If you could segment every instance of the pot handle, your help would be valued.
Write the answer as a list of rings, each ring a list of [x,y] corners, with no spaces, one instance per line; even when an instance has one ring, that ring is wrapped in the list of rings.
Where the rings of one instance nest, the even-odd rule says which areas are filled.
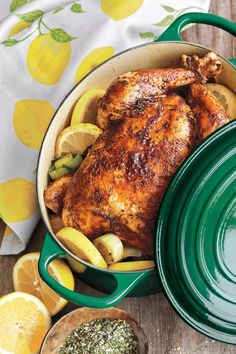
[[[82,306],[100,308],[106,308],[114,306],[122,300],[134,287],[137,284],[143,279],[148,276],[150,276],[150,271],[129,273],[117,273],[111,272],[110,276],[115,279],[117,285],[115,289],[112,293],[107,296],[103,297],[95,297],[84,295],[68,289],[57,282],[50,274],[48,270],[48,266],[54,259],[59,258],[68,258],[68,255],[66,253],[53,238],[50,233],[47,233],[45,237],[44,243],[41,252],[38,266],[40,275],[45,283],[63,297],[69,301]]]
[[[186,25],[191,24],[198,23],[211,25],[222,29],[226,31],[236,37],[236,24],[230,21],[225,18],[212,14],[206,13],[195,12],[191,13],[184,14],[178,17],[166,30],[162,35],[154,41],[182,41],[180,34],[181,31]],[[230,62],[236,67],[236,59],[229,59]]]

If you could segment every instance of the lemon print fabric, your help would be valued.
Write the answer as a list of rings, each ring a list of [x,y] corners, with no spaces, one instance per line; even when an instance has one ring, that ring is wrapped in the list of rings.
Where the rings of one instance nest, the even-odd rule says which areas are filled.
[[[21,20],[15,24],[11,29],[8,34],[9,39],[10,38],[14,36],[18,33],[22,31],[30,26],[30,23],[28,23],[24,21]]]
[[[77,83],[93,69],[100,64],[114,55],[114,48],[110,46],[105,46],[107,47],[100,47],[93,50],[85,57],[79,65],[76,73],[75,80],[75,84]]]
[[[27,67],[29,72],[33,79],[44,85],[52,85],[57,83],[60,79],[69,62],[71,54],[71,46],[69,42],[61,43],[53,39],[53,38],[50,32],[45,34],[37,36],[31,43],[28,50],[27,57]]]
[[[33,215],[36,210],[37,205],[35,185],[32,182],[22,178],[16,178],[0,183],[0,215],[2,219],[6,222],[18,222],[29,218]]]
[[[25,145],[30,148],[35,149],[39,149],[41,145],[43,138],[49,124],[54,113],[54,109],[47,101],[41,100],[23,100],[15,103],[14,117],[14,121],[13,121],[15,132],[20,141]]]
[[[101,3],[101,8],[105,14],[106,14],[112,18],[112,19],[117,21],[125,18],[132,15],[137,12],[143,3],[144,0],[102,0]]]

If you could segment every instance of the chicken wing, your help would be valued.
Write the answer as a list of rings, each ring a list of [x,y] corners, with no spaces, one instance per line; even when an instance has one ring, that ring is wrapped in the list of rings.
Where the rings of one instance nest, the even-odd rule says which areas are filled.
[[[63,176],[62,176],[49,184],[45,190],[44,193],[44,199],[46,207],[53,211],[56,214],[60,212],[62,208],[63,204],[63,200],[67,189],[72,180],[72,178],[73,174],[67,174]]]
[[[202,140],[221,126],[225,124],[230,120],[229,116],[221,104],[215,96],[209,91],[205,85],[196,83],[190,85],[190,92],[188,102],[196,118],[197,124],[197,129],[196,133],[198,142]]]
[[[174,94],[159,98],[155,105],[146,107],[141,119],[137,117],[112,122],[93,145],[85,159],[75,174],[65,196],[62,217],[64,224],[80,230],[91,239],[108,232],[113,232],[121,238],[125,244],[137,247],[142,250],[144,254],[151,255],[153,250],[152,243],[155,216],[165,191],[171,178],[179,166],[190,152],[195,143],[195,120],[189,107],[181,96]]]

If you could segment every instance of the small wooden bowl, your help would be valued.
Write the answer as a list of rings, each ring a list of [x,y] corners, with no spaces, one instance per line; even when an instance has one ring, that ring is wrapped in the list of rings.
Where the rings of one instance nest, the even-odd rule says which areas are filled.
[[[66,337],[74,330],[84,323],[93,320],[101,318],[109,318],[122,319],[127,321],[133,330],[138,339],[139,343],[140,350],[140,354],[148,354],[149,350],[148,347],[148,343],[146,335],[144,331],[138,323],[131,315],[124,311],[120,309],[116,308],[102,309],[97,309],[84,307],[75,310],[67,314],[60,319],[49,331],[44,339],[41,347],[40,354],[58,354],[59,350],[61,346],[64,342]]]

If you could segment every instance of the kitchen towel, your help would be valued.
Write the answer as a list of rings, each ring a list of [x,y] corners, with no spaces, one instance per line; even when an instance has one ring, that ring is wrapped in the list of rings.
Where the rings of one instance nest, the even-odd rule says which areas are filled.
[[[38,209],[35,185],[37,157],[44,134],[51,119],[57,107],[72,87],[94,67],[115,54],[130,47],[150,41],[159,36],[176,17],[186,12],[199,11],[204,12],[209,10],[209,0],[186,0],[182,2],[175,0],[80,0],[76,2],[59,0],[1,0],[0,5],[0,88],[1,96],[0,101],[1,109],[0,120],[1,124],[0,133],[0,212],[2,235],[0,255],[20,253],[26,246],[40,217]]]

